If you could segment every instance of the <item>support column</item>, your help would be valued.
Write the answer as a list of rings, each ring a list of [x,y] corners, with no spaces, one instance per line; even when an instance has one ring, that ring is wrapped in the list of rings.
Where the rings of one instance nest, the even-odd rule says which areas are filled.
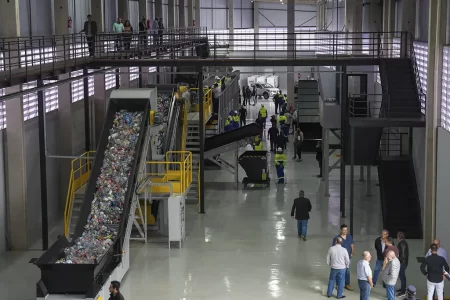
[[[436,231],[436,184],[437,162],[437,128],[439,125],[439,111],[441,106],[442,82],[442,65],[443,47],[446,41],[447,7],[447,0],[438,0],[429,2],[429,20],[428,33],[429,37],[428,52],[427,91],[426,113],[425,156],[425,192],[424,215],[424,236],[423,240],[424,244],[424,250],[430,247],[429,245],[435,237]]]
[[[5,37],[15,37],[20,36],[20,23],[19,4],[19,0],[12,0],[8,1],[0,1],[0,19],[6,26],[0,26],[0,36]],[[66,20],[66,29],[67,27],[67,18]],[[56,4],[57,0],[55,0]]]
[[[7,125],[6,132],[7,144],[6,158],[7,166],[8,206],[9,220],[10,245],[13,250],[25,250],[28,248],[27,213],[27,187],[25,149],[24,130],[23,102],[21,98],[11,99],[5,102]],[[20,86],[6,88],[5,94],[15,93],[20,91]]]
[[[174,5],[174,0],[168,0],[168,13],[167,28],[171,28],[175,27],[175,22]]]
[[[142,19],[142,17],[146,17],[146,19],[150,19],[151,21],[151,17],[149,16],[148,15],[148,7],[147,0],[139,0],[139,21],[143,20]]]
[[[83,83],[84,97],[83,101],[84,107],[84,115],[85,137],[85,151],[90,151],[91,149],[91,136],[90,117],[90,113],[89,92],[89,77],[86,76],[90,73],[88,73],[88,69],[84,67],[83,71],[83,75],[85,76],[83,79]]]
[[[366,185],[366,197],[370,197],[372,196],[371,191],[371,165],[367,165],[366,168],[367,173],[366,178],[367,176]]]
[[[394,0],[384,0],[383,3],[383,56],[389,56],[392,51],[392,34],[388,33],[389,32],[393,32],[395,29],[395,4]]]
[[[65,35],[70,33],[68,26],[69,11],[68,2],[67,0],[54,0],[54,27],[55,25],[54,31],[55,35]],[[73,16],[71,16],[73,21]]]
[[[187,26],[189,27],[193,26],[194,14],[194,0],[187,0],[187,22],[188,22]]]
[[[153,17],[153,21],[156,18],[161,18],[163,14],[162,9],[162,1],[155,1],[155,10],[154,14],[155,14]]]
[[[331,131],[327,128],[323,128],[323,132],[322,159],[322,179],[324,182],[324,196],[329,197],[329,155],[330,157],[329,150],[329,131]]]
[[[129,4],[128,0],[118,0],[118,16],[121,17],[123,22],[125,22],[125,20],[129,19]]]
[[[98,32],[103,32],[105,31],[104,24],[105,24],[104,17],[104,1],[106,0],[91,0],[91,6],[90,10],[91,10],[90,14],[92,15],[92,19],[97,23],[97,28]]]
[[[363,13],[362,0],[345,0],[345,18],[346,22],[345,24],[346,32],[353,33],[348,36],[352,49],[352,53],[361,54],[362,50],[362,17]]]
[[[204,142],[205,136],[204,111],[204,101],[203,80],[199,80],[199,85],[198,89],[199,93],[198,95],[199,103],[199,137],[200,141],[199,150],[199,158],[200,162],[199,167],[199,183],[200,187],[199,200],[199,213],[205,213],[205,203],[204,168]],[[201,68],[199,68],[199,73],[198,78],[203,79],[203,72]]]
[[[260,22],[259,5],[260,5],[258,1],[254,1],[253,4],[253,17],[254,37],[254,47],[256,51],[259,51],[259,34]]]
[[[130,86],[130,80],[129,67],[122,67],[119,69],[120,75],[119,73],[120,79],[120,88],[129,88]]]
[[[194,0],[195,2],[195,23],[197,27],[200,27],[201,25],[201,18],[200,9],[201,5],[200,4],[200,0]]]
[[[233,50],[234,48],[234,42],[235,38],[234,33],[234,0],[228,0],[228,25],[230,41],[229,42],[230,49]]]
[[[107,108],[109,100],[109,92],[107,98],[105,87],[106,89],[105,82],[105,73],[104,73],[94,75],[94,80],[95,92],[93,96],[94,117],[95,137],[95,143],[94,148],[97,148],[98,143],[100,139]]]
[[[49,239],[48,219],[47,186],[47,166],[45,146],[46,146],[46,135],[45,116],[46,112],[45,109],[44,90],[37,91],[38,109],[38,125],[39,143],[39,147],[40,187],[41,209],[41,214],[42,248],[44,251],[48,249]],[[44,87],[43,81],[41,78],[37,80],[37,87]]]
[[[295,59],[295,0],[288,0],[287,5],[287,35],[288,39],[287,43],[288,47],[287,48],[287,57],[291,59]],[[287,66],[287,95],[289,103],[294,103],[294,99],[295,95],[294,90],[294,66]]]
[[[179,27],[182,28],[186,27],[185,6],[185,0],[178,0],[179,2],[179,16],[178,14],[179,22]]]
[[[57,154],[64,156],[70,156],[74,155],[73,150],[73,116],[71,106],[72,108],[72,99],[71,86],[69,82],[65,82],[65,83],[58,85],[58,142]],[[60,199],[66,199],[67,193],[67,187],[70,181],[71,163],[70,159],[61,159],[59,162],[59,166],[61,182],[61,186],[59,190]],[[58,80],[64,80],[70,78],[70,74],[66,73],[58,76]]]

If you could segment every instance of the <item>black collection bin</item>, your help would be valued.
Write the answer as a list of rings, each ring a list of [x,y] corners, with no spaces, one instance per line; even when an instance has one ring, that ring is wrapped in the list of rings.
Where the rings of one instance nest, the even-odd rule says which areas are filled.
[[[270,182],[268,167],[267,151],[245,151],[239,158],[239,163],[246,173],[247,177],[242,180],[245,187],[249,184],[263,184],[267,186],[271,183]]]

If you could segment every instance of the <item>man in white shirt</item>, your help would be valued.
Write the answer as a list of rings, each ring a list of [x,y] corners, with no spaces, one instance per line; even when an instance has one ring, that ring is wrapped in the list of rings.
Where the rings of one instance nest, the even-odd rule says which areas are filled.
[[[373,288],[372,275],[372,271],[369,263],[371,259],[371,255],[369,251],[364,251],[363,254],[363,259],[360,260],[357,265],[357,275],[358,283],[360,290],[360,300],[369,300],[371,288]]]
[[[327,264],[331,267],[328,286],[327,295],[328,298],[331,297],[335,284],[338,286],[337,295],[337,299],[346,298],[342,295],[343,293],[344,286],[345,280],[345,275],[347,268],[349,268],[350,261],[348,253],[346,249],[341,246],[343,239],[337,236],[335,245],[329,248],[327,256]]]
[[[433,242],[433,244],[436,244],[438,248],[437,253],[437,255],[443,257],[447,262],[448,264],[448,256],[446,250],[441,247],[440,245],[440,241],[439,239],[435,239]],[[426,254],[425,257],[427,257],[431,255],[431,247]]]

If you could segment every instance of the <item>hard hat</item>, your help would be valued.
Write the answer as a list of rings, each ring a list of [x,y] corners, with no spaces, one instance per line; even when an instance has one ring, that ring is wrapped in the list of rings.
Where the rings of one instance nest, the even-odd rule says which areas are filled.
[[[278,149],[277,147],[277,152],[278,152],[282,153],[283,151],[283,150],[280,146]]]
[[[287,97],[287,94],[284,94],[285,97]]]
[[[180,92],[183,93],[187,92],[186,91],[186,86],[181,86],[180,88]]]
[[[264,107],[264,104],[261,104],[261,107]]]
[[[235,110],[234,113],[237,114],[238,112],[239,111]]]

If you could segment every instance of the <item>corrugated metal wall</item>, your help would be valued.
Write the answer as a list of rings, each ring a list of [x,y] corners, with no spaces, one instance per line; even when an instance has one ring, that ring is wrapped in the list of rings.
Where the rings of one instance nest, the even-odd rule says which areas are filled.
[[[112,31],[112,26],[113,24],[116,20],[118,16],[118,12],[117,14],[118,9],[118,5],[117,0],[105,0],[104,13],[105,31],[108,32]]]

